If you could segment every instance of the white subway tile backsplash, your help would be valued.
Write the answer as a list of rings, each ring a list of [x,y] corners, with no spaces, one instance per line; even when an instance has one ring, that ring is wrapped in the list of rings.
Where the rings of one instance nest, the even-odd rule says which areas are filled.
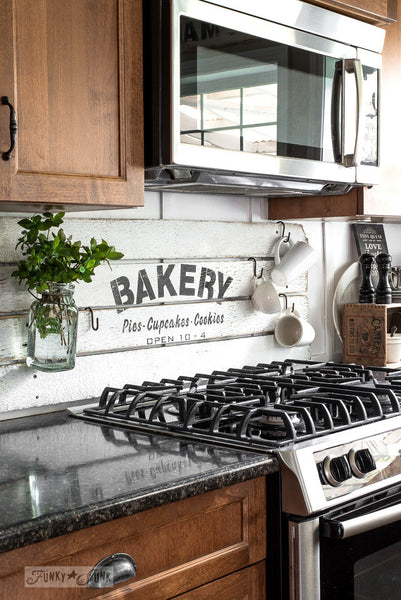
[[[324,224],[319,221],[309,221],[302,224],[309,243],[317,253],[317,262],[308,270],[308,291],[310,310],[310,321],[316,332],[316,336],[312,346],[312,355],[320,356],[327,354],[327,306],[328,300],[326,288],[326,278],[327,278],[325,261],[323,236],[324,232]]]
[[[250,198],[250,204],[251,222],[263,222],[268,220],[268,202],[267,198]]]
[[[336,287],[340,278],[348,266],[357,260],[357,253],[351,226],[349,222],[326,222],[324,230],[325,234],[324,242],[326,271],[327,275],[325,285],[327,300],[327,330],[328,334],[327,345],[328,354],[335,359],[341,359],[342,355],[342,344],[335,330],[333,318],[333,298]]]
[[[163,219],[196,220],[242,222],[249,222],[250,218],[250,198],[243,196],[213,195],[163,192]]]

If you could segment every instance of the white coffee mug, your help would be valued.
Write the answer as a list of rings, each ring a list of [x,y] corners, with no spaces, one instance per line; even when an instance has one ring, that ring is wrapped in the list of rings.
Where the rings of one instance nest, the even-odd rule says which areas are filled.
[[[276,267],[271,271],[271,278],[274,283],[280,286],[285,286],[309,269],[316,261],[317,257],[315,250],[307,243],[303,241],[296,242],[281,259],[280,254],[280,249],[284,239],[282,237],[275,246],[275,254],[274,258]]]
[[[295,346],[301,346],[311,344],[315,337],[315,330],[309,322],[301,318],[299,313],[288,308],[278,320],[275,327],[274,334],[277,343],[283,347],[288,348]]]
[[[401,334],[397,334],[393,335],[387,334],[387,363],[399,363],[401,360]]]
[[[281,305],[279,297],[272,283],[261,277],[257,278],[253,277],[254,290],[251,298],[254,308],[259,311],[270,314],[276,313],[281,311]]]

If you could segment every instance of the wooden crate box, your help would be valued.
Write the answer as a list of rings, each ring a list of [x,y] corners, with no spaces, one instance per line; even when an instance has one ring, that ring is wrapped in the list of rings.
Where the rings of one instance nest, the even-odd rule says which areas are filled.
[[[343,308],[343,361],[349,363],[354,363],[369,366],[385,366],[387,363],[387,353],[386,342],[388,311],[388,305],[380,304],[357,304],[345,304]]]

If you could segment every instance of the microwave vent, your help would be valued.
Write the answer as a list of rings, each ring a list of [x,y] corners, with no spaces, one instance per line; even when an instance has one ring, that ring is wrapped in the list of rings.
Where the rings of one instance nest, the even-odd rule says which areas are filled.
[[[305,195],[316,195],[345,194],[349,192],[352,186],[348,184],[343,184],[292,180],[286,179],[259,177],[251,174],[214,172],[194,170],[185,168],[181,169],[169,166],[164,168],[150,168],[146,170],[145,186],[147,190],[160,191],[169,191],[199,193],[213,193],[239,195],[258,197],[271,197]]]

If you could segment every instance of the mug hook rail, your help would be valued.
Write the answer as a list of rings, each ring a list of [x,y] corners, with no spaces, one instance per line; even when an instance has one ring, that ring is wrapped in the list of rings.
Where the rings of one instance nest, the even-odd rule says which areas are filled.
[[[254,264],[253,269],[253,274],[256,279],[262,278],[263,274],[263,269],[262,267],[259,277],[256,273],[256,268],[257,262],[255,258],[254,257],[250,257],[246,260],[251,261],[253,261]]]
[[[99,328],[99,320],[98,318],[94,319],[94,312],[92,307],[87,307],[83,310],[88,310],[90,314],[90,321],[91,327],[93,331],[97,331]]]
[[[288,300],[287,295],[283,293],[279,293],[278,296],[280,297],[284,297],[285,299],[285,310],[289,309],[288,308]],[[292,303],[291,312],[295,312],[294,311],[295,304],[293,303]]]
[[[283,228],[282,235],[281,237],[285,238],[285,223],[283,221],[279,221],[275,223],[277,224],[281,224]],[[288,242],[290,238],[291,232],[289,232],[284,240],[284,242]]]

